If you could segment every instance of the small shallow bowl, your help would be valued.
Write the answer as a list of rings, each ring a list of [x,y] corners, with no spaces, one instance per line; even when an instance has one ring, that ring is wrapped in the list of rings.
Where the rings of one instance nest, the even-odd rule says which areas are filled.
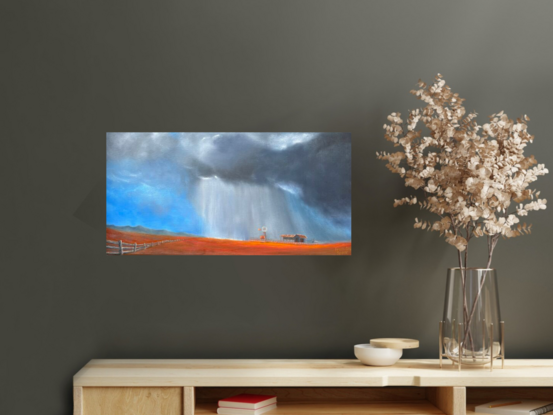
[[[354,351],[355,355],[363,364],[371,366],[390,366],[396,363],[402,355],[403,349],[379,348],[375,347],[369,344],[360,344],[354,346]]]

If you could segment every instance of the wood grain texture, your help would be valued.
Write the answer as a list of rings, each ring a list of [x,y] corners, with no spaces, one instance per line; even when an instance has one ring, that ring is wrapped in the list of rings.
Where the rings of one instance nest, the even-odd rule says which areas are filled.
[[[339,414],[358,415],[381,414],[405,414],[428,415],[439,415],[443,413],[440,410],[428,402],[423,401],[416,403],[399,403],[395,402],[379,403],[277,403],[277,408],[267,413],[273,415],[334,415]],[[216,414],[217,404],[198,404],[196,410],[196,415]]]
[[[467,404],[466,409],[466,415],[475,415],[476,413],[474,412],[475,408],[478,404],[474,404],[475,403],[471,404]]]
[[[113,387],[103,388],[92,387],[88,388],[83,388],[83,415],[183,415],[183,390],[179,387],[157,387],[139,388]]]
[[[512,388],[482,388],[468,388],[466,400],[468,404],[480,404],[495,400],[504,399],[513,399],[515,400],[520,399],[553,400],[553,388],[514,387]]]
[[[279,404],[287,402],[291,403],[314,402],[354,402],[397,401],[409,401],[426,400],[425,388],[402,388],[398,387],[380,388],[330,388],[326,387],[312,388],[235,388],[237,387],[223,388],[201,387],[196,389],[196,399],[197,403],[217,403],[218,400],[244,393],[268,395],[276,395]]]
[[[262,387],[352,387],[413,386],[452,386],[483,387],[487,386],[528,387],[553,387],[553,360],[506,360],[505,369],[496,368],[493,372],[479,368],[465,367],[459,373],[453,365],[445,364],[443,369],[439,369],[439,360],[401,360],[392,367],[366,367],[356,360],[92,360],[74,376],[74,386],[163,386]]]
[[[196,401],[195,392],[195,388],[193,387],[183,387],[183,415],[194,415],[195,413],[195,405]]]
[[[380,338],[378,339],[371,339],[370,344],[375,347],[387,348],[398,349],[410,349],[419,347],[419,341],[415,339],[393,338]]]
[[[426,389],[428,400],[445,414],[448,415],[465,415],[466,411],[466,389],[463,387],[431,387]]]
[[[76,415],[83,415],[83,388],[81,387],[74,387],[73,390],[73,395],[74,409],[73,414]]]

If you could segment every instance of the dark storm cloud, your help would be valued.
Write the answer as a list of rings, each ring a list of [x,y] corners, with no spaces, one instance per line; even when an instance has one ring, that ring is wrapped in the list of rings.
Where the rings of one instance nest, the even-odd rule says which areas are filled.
[[[116,133],[108,136],[107,145],[108,160],[127,158],[142,161],[164,158],[185,169],[192,176],[198,179],[216,176],[228,182],[245,182],[277,186],[297,194],[308,205],[316,208],[326,215],[350,217],[351,204],[351,139],[348,133],[196,133]]]
[[[316,139],[303,144],[298,144],[288,149],[286,157],[288,163],[280,173],[294,182],[299,184],[303,191],[303,198],[307,204],[320,208],[323,212],[332,213],[342,213],[349,214],[351,206],[351,142],[349,134],[323,134]]]
[[[207,148],[202,151],[200,157],[190,161],[190,167],[196,168],[200,177],[212,176],[216,175],[220,178],[230,181],[243,181],[247,182],[258,181],[262,181],[260,177],[256,177],[256,172],[261,168],[260,164],[261,160],[268,158],[269,151],[266,144],[251,138],[244,134],[234,133],[226,133],[211,140],[212,141],[206,144]]]
[[[311,140],[291,145],[281,150],[274,149],[260,141],[251,138],[245,135],[236,134],[220,136],[213,143],[214,148],[206,159],[207,165],[198,160],[197,173],[203,177],[215,175],[225,180],[261,183],[293,185],[301,190],[301,197],[309,205],[317,208],[326,213],[337,213],[348,214],[351,204],[351,142],[349,133],[321,133]]]

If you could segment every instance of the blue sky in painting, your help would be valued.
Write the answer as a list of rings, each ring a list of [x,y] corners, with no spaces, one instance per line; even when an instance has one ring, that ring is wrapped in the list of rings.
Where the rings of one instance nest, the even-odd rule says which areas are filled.
[[[244,240],[259,237],[259,227],[267,226],[269,239],[279,239],[280,234],[299,233],[307,235],[309,240],[326,241],[351,241],[351,135],[344,133],[107,133],[106,207],[107,225],[126,226],[141,226],[153,229],[212,237]]]

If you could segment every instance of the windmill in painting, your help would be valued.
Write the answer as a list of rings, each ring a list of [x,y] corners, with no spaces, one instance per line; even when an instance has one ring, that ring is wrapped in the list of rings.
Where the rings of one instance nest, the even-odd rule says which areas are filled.
[[[108,254],[119,255],[351,255],[351,138],[349,133],[107,133],[106,185],[106,247]]]

